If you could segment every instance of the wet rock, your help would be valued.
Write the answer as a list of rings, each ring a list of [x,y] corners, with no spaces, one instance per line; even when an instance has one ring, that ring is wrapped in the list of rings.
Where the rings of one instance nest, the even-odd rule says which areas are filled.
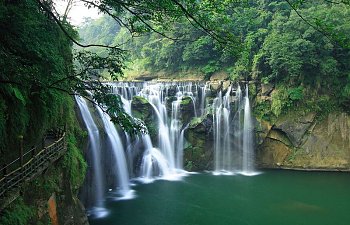
[[[223,81],[222,84],[222,91],[225,92],[226,92],[226,91],[231,84],[231,82],[229,81]]]
[[[271,129],[267,136],[269,138],[280,142],[287,146],[292,147],[293,145],[286,134],[283,131],[279,130]]]
[[[254,124],[256,124],[255,130],[256,132],[256,140],[258,145],[262,144],[265,139],[269,133],[272,126],[270,122],[264,120],[258,121],[256,120]]]
[[[213,139],[212,128],[213,124],[212,119],[212,115],[207,115],[200,118],[193,118],[190,123],[188,128],[185,132],[185,137],[187,141],[187,145],[185,146],[184,153],[184,161],[185,169],[192,171],[198,171],[207,170],[212,168],[213,152]]]
[[[210,82],[210,86],[211,92],[217,93],[220,89],[222,84],[221,83],[220,81],[216,81],[214,82]]]
[[[153,141],[156,141],[157,137],[158,129],[157,118],[156,113],[154,109],[150,103],[149,104],[148,100],[140,96],[134,96],[132,100],[131,106],[132,114],[135,117],[144,121],[150,135]]]
[[[181,120],[183,124],[188,124],[190,121],[195,115],[195,111],[194,104],[191,98],[189,97],[183,97],[180,104],[180,120]]]

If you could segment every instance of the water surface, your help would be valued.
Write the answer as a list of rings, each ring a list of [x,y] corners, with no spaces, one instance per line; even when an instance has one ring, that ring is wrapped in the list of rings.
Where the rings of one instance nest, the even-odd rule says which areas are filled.
[[[135,199],[127,201],[107,201],[106,206],[110,213],[106,217],[97,219],[90,218],[90,225],[276,225],[350,225],[350,173],[318,172],[278,171],[266,171],[259,176],[245,176],[241,175],[231,176],[214,176],[210,174],[199,174],[186,177],[181,181],[172,182],[160,180],[150,184],[140,184],[134,187],[137,194]]]

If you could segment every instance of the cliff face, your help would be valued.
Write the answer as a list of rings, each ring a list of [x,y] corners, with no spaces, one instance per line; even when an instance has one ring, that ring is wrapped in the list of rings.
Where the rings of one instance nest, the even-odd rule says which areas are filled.
[[[274,117],[272,107],[263,110],[258,106],[267,105],[273,105],[274,97],[274,93],[279,91],[271,85],[257,84],[257,90],[255,101],[255,114],[261,116],[256,123],[256,135],[257,139],[256,160],[257,166],[261,168],[283,168],[331,170],[350,170],[350,117],[347,113],[334,111],[329,113],[321,111],[316,112],[312,107],[290,107],[279,116]],[[262,110],[264,115],[261,115]]]
[[[343,170],[350,170],[350,118],[348,114],[344,113],[332,113],[322,120],[315,119],[315,113],[293,114],[292,112],[279,119],[272,125],[263,120],[260,124],[263,131],[260,135],[260,142],[257,149],[257,165],[260,167],[267,167],[271,168],[282,167],[308,169]]]

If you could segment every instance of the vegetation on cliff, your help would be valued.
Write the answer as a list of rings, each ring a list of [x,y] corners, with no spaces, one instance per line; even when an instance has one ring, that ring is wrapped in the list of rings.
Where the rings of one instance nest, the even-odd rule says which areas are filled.
[[[68,190],[62,183],[66,182],[71,184],[70,190],[75,195],[67,196],[67,200],[73,198],[76,194],[85,176],[86,165],[76,139],[81,143],[82,134],[74,114],[74,102],[71,96],[66,93],[73,84],[64,79],[72,73],[73,66],[72,43],[50,17],[40,9],[35,1],[0,1],[0,27],[1,31],[0,64],[1,69],[0,80],[0,166],[6,164],[18,157],[22,136],[25,151],[35,145],[39,150],[42,145],[42,139],[48,130],[66,126],[68,145],[68,150],[66,154],[52,172],[29,183],[22,190],[24,195],[5,211],[1,212],[0,224],[26,224],[38,222],[42,220],[39,215],[44,213],[39,211],[46,208],[46,202],[39,202],[49,198],[52,193],[60,193]],[[63,25],[72,35],[76,34],[68,23]],[[63,172],[69,179],[63,180]],[[34,190],[37,195],[31,195]],[[61,81],[53,86],[56,81]]]

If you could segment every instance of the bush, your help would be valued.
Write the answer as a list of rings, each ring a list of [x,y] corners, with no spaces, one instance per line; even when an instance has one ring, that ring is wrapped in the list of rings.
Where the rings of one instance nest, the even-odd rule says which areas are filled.
[[[25,204],[22,198],[18,198],[15,202],[13,202],[12,206],[4,211],[2,216],[0,220],[0,224],[3,225],[19,225],[30,224],[29,222],[31,218],[35,215],[35,210],[32,208],[26,205]]]
[[[281,114],[285,112],[293,106],[295,106],[298,102],[304,98],[303,92],[304,88],[303,87],[291,88],[289,89],[283,86],[280,86],[272,95],[272,102],[271,109],[275,116],[277,117]]]

